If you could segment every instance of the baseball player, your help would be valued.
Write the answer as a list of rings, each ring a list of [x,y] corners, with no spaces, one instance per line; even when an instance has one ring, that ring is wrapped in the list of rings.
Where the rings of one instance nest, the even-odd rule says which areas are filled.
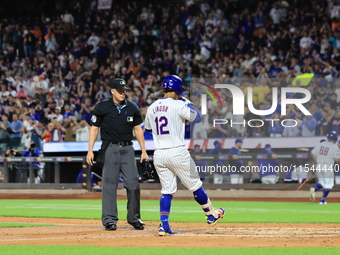
[[[334,185],[334,159],[336,162],[340,162],[340,150],[335,144],[337,140],[337,132],[333,131],[327,134],[327,141],[323,142],[319,144],[311,151],[313,159],[317,162],[315,169],[318,180],[320,182],[316,184],[315,187],[310,189],[310,198],[313,202],[315,199],[316,191],[323,188],[323,195],[320,201],[320,204],[327,204],[326,199],[330,191]]]
[[[231,184],[243,184],[243,175],[241,171],[241,167],[243,163],[243,161],[239,159],[235,159],[237,160],[229,160],[229,163],[232,168],[233,171],[231,172],[230,179]],[[242,139],[239,139],[239,138],[235,140],[235,146],[231,148],[228,154],[237,155],[241,154],[240,148],[241,149],[243,143]]]
[[[163,81],[162,86],[164,93],[164,97],[156,101],[149,107],[146,115],[145,124],[146,129],[152,131],[155,149],[154,156],[154,165],[159,176],[162,188],[161,191],[162,195],[160,199],[160,220],[159,235],[162,236],[169,234],[174,234],[175,232],[171,230],[169,223],[169,215],[173,196],[177,189],[176,176],[178,176],[185,187],[192,191],[195,199],[201,206],[206,215],[207,223],[211,225],[215,224],[224,217],[225,212],[224,208],[216,209],[215,210],[207,194],[202,186],[202,182],[196,170],[196,166],[188,151],[185,146],[184,137],[185,120],[196,123],[200,122],[202,118],[198,110],[187,99],[181,98],[181,94],[184,90],[181,79],[175,75],[169,75]]]
[[[216,140],[215,139],[214,144],[215,147],[209,151],[210,154],[215,155],[222,155],[221,148],[222,145],[220,141]],[[213,176],[214,180],[214,184],[223,184],[224,178],[223,173],[221,172],[215,172]],[[224,165],[225,165],[223,161],[219,159],[214,160],[214,162],[216,166],[224,167]],[[225,175],[228,175],[230,173],[225,173]]]
[[[267,159],[258,160],[259,173],[261,177],[261,182],[264,184],[274,184],[278,182],[279,178],[278,174],[275,170],[274,167],[279,165],[278,160],[269,158]],[[270,144],[266,144],[264,149],[262,150],[260,154],[276,154],[271,150],[271,146]]]
[[[206,160],[202,160],[201,157],[202,156],[201,149],[200,145],[196,144],[194,145],[194,149],[191,153],[191,155],[196,165],[196,166],[200,167],[199,175],[202,182],[203,182],[205,178],[206,172],[207,163]]]
[[[337,162],[334,166],[335,172],[335,184],[340,184],[340,164],[338,163]],[[340,150],[340,139],[338,142],[338,147]]]

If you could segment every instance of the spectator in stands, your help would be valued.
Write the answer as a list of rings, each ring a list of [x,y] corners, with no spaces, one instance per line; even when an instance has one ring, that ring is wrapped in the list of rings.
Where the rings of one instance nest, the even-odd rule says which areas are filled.
[[[340,135],[340,110],[337,110],[335,115],[332,119],[331,121],[332,125],[332,127],[331,131],[336,131],[338,135],[339,133]]]
[[[26,57],[31,58],[33,57],[33,52],[35,44],[35,37],[33,33],[31,33],[27,28],[24,32],[24,50]]]
[[[283,127],[281,124],[279,116],[276,112],[274,113],[273,113],[271,118],[269,119],[274,119],[272,122],[271,120],[268,126],[268,132],[270,137],[282,137]]]
[[[9,121],[8,122],[8,117],[6,114],[2,114],[1,118],[0,127],[0,154],[2,155],[8,148],[8,146],[11,140],[11,132],[12,132],[10,128],[11,125]]]
[[[81,113],[82,119],[83,119],[88,123],[90,123],[91,115],[92,117],[93,105],[92,107],[91,103],[92,105],[91,100],[90,98],[86,98],[84,103],[82,105],[81,103],[81,108],[79,112],[80,115]]]
[[[302,122],[300,126],[301,130],[301,134],[303,137],[314,136],[315,136],[315,131],[317,123],[316,119],[312,116],[308,115],[304,117],[303,116]]]
[[[24,133],[30,133],[30,141],[34,143],[39,150],[43,149],[42,148],[42,143],[41,138],[42,132],[43,130],[39,127],[38,122],[34,117],[30,117],[28,120],[28,121],[30,125],[28,130],[24,125]]]
[[[52,51],[52,53],[55,49],[57,43],[56,38],[56,37],[52,28],[48,28],[48,31],[47,36],[46,34],[44,38],[45,40],[46,53],[47,51],[48,53]]]
[[[65,137],[64,141],[67,142],[77,141],[76,140],[74,129],[74,127],[77,126],[77,122],[75,117],[73,113],[74,112],[71,112],[67,113],[66,118],[64,118],[65,122],[63,126],[64,127],[66,131],[65,132]]]
[[[11,147],[17,147],[20,145],[21,139],[23,132],[22,134],[23,128],[23,123],[18,118],[18,114],[14,113],[12,116],[12,121],[10,125],[11,131],[12,129],[11,140]]]
[[[51,138],[53,129],[53,125],[54,124],[50,123],[49,124],[45,126],[42,132],[41,138],[42,138],[44,142],[51,142]]]
[[[52,125],[50,126],[48,126],[48,131],[50,132],[51,136],[50,142],[62,142],[63,140],[63,133],[67,132],[66,131],[65,129],[61,124],[61,123],[57,121],[56,117],[54,117],[51,122]]]
[[[331,122],[331,117],[328,112],[323,110],[322,113],[322,119],[320,121],[321,125],[320,130],[320,136],[324,136],[330,132],[332,127],[330,120]]]
[[[78,124],[73,127],[73,131],[75,132],[76,136],[76,141],[83,142],[84,142],[88,141],[90,133],[90,129],[88,123],[87,124],[86,120],[82,119],[79,124]]]
[[[97,56],[97,52],[100,40],[101,39],[97,36],[95,31],[92,31],[91,36],[88,38],[87,43],[92,49],[91,48],[90,53],[91,57],[95,57]]]
[[[292,111],[291,111],[289,115],[289,116],[291,120],[286,121],[285,124],[286,125],[283,129],[282,137],[296,137],[301,135],[301,129],[300,127],[302,123],[302,121],[296,117],[296,113]]]
[[[282,70],[279,66],[279,59],[275,58],[273,62],[273,66],[270,67],[269,73],[269,77],[272,78],[277,78],[280,71],[281,73],[282,71]]]

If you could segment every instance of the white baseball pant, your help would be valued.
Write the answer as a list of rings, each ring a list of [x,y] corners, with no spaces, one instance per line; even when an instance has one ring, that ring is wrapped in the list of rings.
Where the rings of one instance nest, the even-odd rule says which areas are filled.
[[[318,180],[319,183],[326,189],[332,189],[334,185],[335,177],[334,179],[334,174],[333,170],[329,170],[332,169],[333,165],[326,164],[322,163],[319,164],[317,164],[316,169],[316,173]],[[326,170],[321,170],[324,169]]]
[[[177,190],[177,186],[176,177],[177,175],[185,187],[194,192],[202,186],[202,182],[199,176],[194,162],[185,146],[181,146],[176,148],[164,149],[159,149],[154,152],[154,164],[162,186],[161,193],[164,194],[174,194]]]

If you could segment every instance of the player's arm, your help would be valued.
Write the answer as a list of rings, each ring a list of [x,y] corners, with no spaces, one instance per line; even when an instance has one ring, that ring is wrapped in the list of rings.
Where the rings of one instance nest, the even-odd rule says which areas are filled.
[[[184,97],[181,97],[180,100],[188,104],[193,104],[190,100]]]
[[[312,157],[316,162],[317,160],[317,154],[319,150],[319,146],[317,146],[314,148],[313,149],[311,152]]]
[[[336,162],[336,163],[340,163],[340,151],[337,147],[335,154],[334,159]]]
[[[311,154],[313,159],[316,161],[317,161],[317,156],[316,155],[312,153],[313,154]]]
[[[196,123],[200,122],[202,119],[202,117],[200,113],[192,104],[182,103],[182,105],[179,112],[180,116],[185,119],[191,122]]]

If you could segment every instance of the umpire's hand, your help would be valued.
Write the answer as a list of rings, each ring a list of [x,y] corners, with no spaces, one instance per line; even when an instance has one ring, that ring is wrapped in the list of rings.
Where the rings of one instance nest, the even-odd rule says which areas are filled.
[[[86,162],[91,166],[93,165],[94,155],[92,151],[88,151],[86,158]]]
[[[149,158],[146,152],[142,152],[140,160],[140,164],[141,163],[145,160],[146,161],[148,161]]]

